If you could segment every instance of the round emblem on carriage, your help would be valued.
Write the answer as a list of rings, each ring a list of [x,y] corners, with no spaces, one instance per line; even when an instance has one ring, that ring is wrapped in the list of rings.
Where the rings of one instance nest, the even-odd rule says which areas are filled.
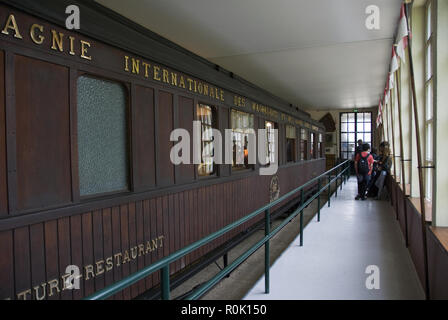
[[[280,188],[279,184],[278,177],[277,175],[274,175],[271,179],[269,191],[270,193],[270,202],[277,200],[279,197],[280,192]]]

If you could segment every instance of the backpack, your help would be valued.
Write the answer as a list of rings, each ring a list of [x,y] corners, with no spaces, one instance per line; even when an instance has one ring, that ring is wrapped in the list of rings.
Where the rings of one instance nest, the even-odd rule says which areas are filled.
[[[371,155],[369,154],[365,157],[363,157],[360,153],[360,159],[358,162],[358,174],[363,175],[367,175],[370,170],[368,162],[368,157]]]

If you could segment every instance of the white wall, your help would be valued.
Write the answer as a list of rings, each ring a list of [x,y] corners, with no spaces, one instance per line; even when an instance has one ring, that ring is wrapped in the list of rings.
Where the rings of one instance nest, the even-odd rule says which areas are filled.
[[[448,92],[447,88],[448,80],[448,0],[438,0],[437,5],[436,52],[435,72],[436,78],[434,97],[435,131],[435,170],[434,179],[435,191],[434,193],[435,209],[433,204],[433,225],[439,227],[448,227],[448,144],[447,140],[448,136]]]

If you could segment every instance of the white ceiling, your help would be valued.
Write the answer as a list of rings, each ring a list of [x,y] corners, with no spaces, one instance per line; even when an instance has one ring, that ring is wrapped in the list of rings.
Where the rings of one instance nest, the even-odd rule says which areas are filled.
[[[392,42],[398,22],[401,0],[125,0],[95,0],[99,3],[176,43],[288,101],[305,109],[330,109],[371,107],[376,105],[383,90],[389,65]],[[366,7],[373,4],[380,8],[380,30],[369,30],[365,27]]]

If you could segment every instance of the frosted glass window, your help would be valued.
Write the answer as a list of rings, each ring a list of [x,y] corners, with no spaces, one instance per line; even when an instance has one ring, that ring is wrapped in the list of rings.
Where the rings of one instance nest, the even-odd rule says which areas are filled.
[[[128,190],[128,161],[127,106],[125,89],[120,84],[83,76],[77,80],[77,115],[79,180],[80,196],[86,196]]]

